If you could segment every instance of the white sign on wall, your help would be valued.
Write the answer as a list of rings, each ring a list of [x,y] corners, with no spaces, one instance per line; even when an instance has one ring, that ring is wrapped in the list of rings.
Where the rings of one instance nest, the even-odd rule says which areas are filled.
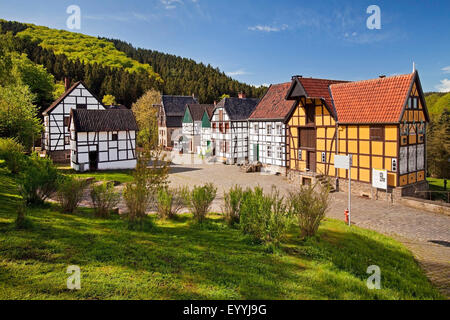
[[[372,175],[372,179],[373,187],[380,189],[388,190],[387,189],[387,170],[381,170],[373,169]]]
[[[349,156],[335,155],[334,160],[334,167],[337,169],[347,169],[347,171],[350,167],[350,158]]]

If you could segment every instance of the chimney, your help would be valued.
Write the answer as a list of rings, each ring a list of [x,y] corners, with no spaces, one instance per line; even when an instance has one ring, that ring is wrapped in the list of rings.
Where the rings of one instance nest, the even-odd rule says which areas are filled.
[[[245,93],[241,92],[238,94],[239,99],[245,99],[246,97]]]
[[[379,78],[384,79],[382,78],[386,78],[386,75],[380,75]]]
[[[68,77],[65,77],[64,80],[65,91],[69,91],[68,90],[70,87],[70,81]]]
[[[292,75],[292,80],[294,80],[298,78],[303,78],[303,76],[301,75],[294,75],[293,77]]]

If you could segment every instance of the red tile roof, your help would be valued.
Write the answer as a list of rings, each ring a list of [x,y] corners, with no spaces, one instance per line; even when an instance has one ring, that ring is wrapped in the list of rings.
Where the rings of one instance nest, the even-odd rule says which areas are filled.
[[[330,86],[339,123],[394,123],[399,122],[415,73],[403,75],[354,82],[341,84],[334,84]]]
[[[301,83],[307,94],[307,98],[323,98],[330,109],[330,111],[334,113],[330,95],[329,86],[333,84],[347,83],[347,81],[335,80],[323,79],[309,78],[298,77],[297,80]]]
[[[277,119],[284,120],[289,113],[293,106],[294,102],[285,99],[287,92],[291,86],[291,82],[286,83],[271,85],[265,95],[256,107],[249,119],[251,120],[264,119],[268,119],[275,120]]]

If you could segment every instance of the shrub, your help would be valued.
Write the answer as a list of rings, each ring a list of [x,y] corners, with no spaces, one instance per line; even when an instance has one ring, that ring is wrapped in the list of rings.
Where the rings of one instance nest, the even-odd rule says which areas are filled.
[[[238,186],[234,186],[234,187],[224,194],[224,204],[223,211],[225,214],[225,218],[228,224],[228,225],[232,226],[239,223],[240,219],[240,214],[244,191],[243,191],[242,187]]]
[[[120,201],[120,194],[117,192],[115,192],[114,183],[110,182],[106,182],[101,184],[93,186],[90,193],[94,208],[95,214],[99,217],[106,218],[110,216],[110,213],[114,208]]]
[[[125,189],[124,187],[123,195],[128,211],[127,215],[130,225],[138,223],[142,224],[143,219],[145,218],[147,209],[150,203],[153,199],[152,194],[146,185],[138,182],[126,184]]]
[[[293,216],[297,217],[302,237],[309,237],[314,236],[317,232],[321,222],[324,218],[330,204],[329,189],[317,182],[312,185],[302,186],[298,192],[294,193],[291,192],[289,196],[289,210]]]
[[[185,188],[182,192],[184,198],[187,205],[192,212],[196,221],[201,223],[205,220],[206,216],[209,211],[212,204],[217,194],[217,189],[212,183],[208,183],[203,186],[194,186],[192,192]]]
[[[14,174],[16,174],[24,167],[25,161],[24,147],[14,139],[10,138],[0,138],[0,159],[5,160],[6,165],[9,170]]]
[[[290,218],[288,209],[283,197],[281,197],[278,191],[274,186],[270,195],[265,195],[261,187],[257,187],[253,190],[248,189],[244,192],[240,212],[240,226],[244,234],[249,234],[255,239],[261,242],[266,243],[278,244],[284,237],[290,224]]]
[[[84,179],[78,179],[70,177],[64,177],[59,180],[56,195],[57,193],[57,198],[60,203],[63,212],[69,213],[73,213],[77,209],[79,204],[82,200],[83,194],[89,183]]]
[[[179,213],[184,206],[185,202],[183,196],[184,192],[180,189],[161,188],[158,192],[157,197],[157,210],[158,214],[161,219],[167,219],[167,218],[171,219],[175,218],[178,213]]]
[[[146,212],[149,205],[156,197],[158,190],[167,186],[169,169],[168,163],[165,159],[165,157],[160,149],[152,150],[151,151],[148,146],[139,154],[136,168],[133,175],[134,181],[126,185],[124,189],[123,195],[128,211],[128,216],[129,226],[134,228],[135,223],[143,227],[143,223],[146,216]]]
[[[32,204],[41,204],[53,194],[56,190],[58,181],[60,176],[52,161],[48,157],[43,158],[36,154],[32,154],[26,162],[26,164],[19,177],[18,182],[19,191],[27,205]]]

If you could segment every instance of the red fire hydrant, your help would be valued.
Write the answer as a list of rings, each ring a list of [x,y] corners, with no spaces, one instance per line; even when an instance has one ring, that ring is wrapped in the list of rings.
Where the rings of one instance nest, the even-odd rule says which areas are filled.
[[[348,225],[349,221],[349,211],[347,208],[345,211],[345,221]]]

